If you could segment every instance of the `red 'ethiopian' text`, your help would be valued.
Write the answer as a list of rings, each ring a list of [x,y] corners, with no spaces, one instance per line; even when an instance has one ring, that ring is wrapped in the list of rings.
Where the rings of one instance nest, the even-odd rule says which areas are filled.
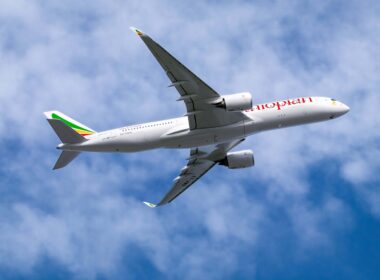
[[[272,109],[276,108],[277,110],[281,110],[283,107],[296,105],[299,104],[309,103],[313,102],[313,101],[312,97],[306,97],[308,98],[301,97],[303,98],[291,99],[269,103],[255,105],[252,109],[246,110],[246,112],[253,111],[259,111],[263,110]]]

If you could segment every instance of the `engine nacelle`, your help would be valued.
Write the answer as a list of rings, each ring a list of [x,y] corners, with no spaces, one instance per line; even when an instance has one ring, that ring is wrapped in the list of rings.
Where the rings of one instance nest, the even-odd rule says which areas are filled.
[[[226,95],[222,96],[222,101],[218,102],[215,106],[226,109],[228,111],[238,111],[247,110],[252,108],[252,95],[248,92],[241,92],[243,93],[239,93],[228,95]]]
[[[252,150],[241,150],[243,151],[231,152],[227,153],[227,156],[219,164],[224,165],[231,169],[245,168],[248,167],[254,166],[254,158]]]

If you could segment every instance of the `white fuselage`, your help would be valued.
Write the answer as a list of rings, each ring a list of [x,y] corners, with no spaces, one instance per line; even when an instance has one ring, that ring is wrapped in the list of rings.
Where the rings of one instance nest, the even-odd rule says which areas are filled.
[[[226,126],[189,130],[188,117],[182,117],[147,123],[134,125],[100,132],[87,137],[88,141],[77,144],[61,144],[57,147],[62,150],[83,151],[110,152],[134,152],[158,148],[191,148],[227,142],[238,139],[243,139],[252,134],[267,130],[292,126],[327,120],[340,116],[347,112],[349,109],[346,105],[336,100],[325,97],[301,97],[299,98],[255,105],[252,109],[243,111],[247,118],[245,120]]]

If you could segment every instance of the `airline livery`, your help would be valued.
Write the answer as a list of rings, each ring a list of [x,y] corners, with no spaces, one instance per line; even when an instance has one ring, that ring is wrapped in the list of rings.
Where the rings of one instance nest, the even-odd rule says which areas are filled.
[[[175,87],[180,96],[178,100],[183,101],[188,112],[182,117],[147,123],[133,125],[101,132],[96,131],[57,111],[44,112],[48,121],[60,139],[62,143],[57,146],[62,152],[54,167],[56,169],[64,167],[82,152],[135,152],[159,148],[186,148],[191,149],[187,164],[181,169],[179,175],[174,179],[172,187],[169,191],[157,205],[145,202],[150,208],[170,203],[215,165],[224,165],[231,169],[250,167],[254,165],[254,158],[252,150],[230,151],[250,135],[263,131],[333,119],[349,112],[349,107],[334,99],[326,97],[302,97],[260,104],[252,106],[252,95],[248,92],[225,95],[220,95],[142,31],[132,27],[131,29],[142,39],[164,70],[171,82],[170,86]]]

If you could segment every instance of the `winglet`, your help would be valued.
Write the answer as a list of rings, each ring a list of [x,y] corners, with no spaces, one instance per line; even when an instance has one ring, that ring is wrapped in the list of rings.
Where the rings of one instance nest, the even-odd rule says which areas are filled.
[[[145,34],[140,30],[136,28],[131,26],[130,29],[134,32],[139,36],[141,36]]]
[[[142,202],[149,207],[152,208],[158,207],[156,206],[158,205],[148,202],[144,202],[146,201]]]

